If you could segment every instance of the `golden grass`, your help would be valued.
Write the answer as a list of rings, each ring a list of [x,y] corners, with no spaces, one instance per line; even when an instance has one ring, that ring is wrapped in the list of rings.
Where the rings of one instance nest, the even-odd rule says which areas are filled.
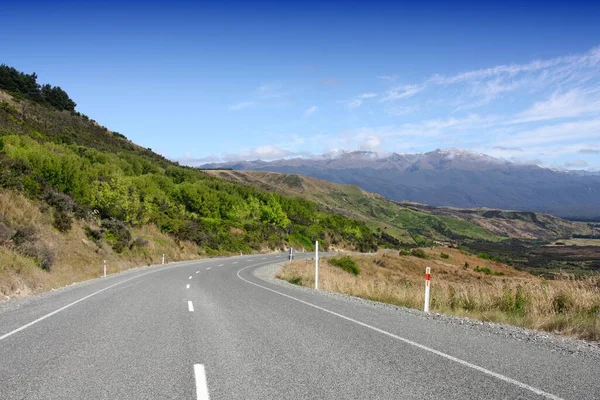
[[[42,203],[32,201],[17,193],[3,190],[0,194],[0,217],[13,229],[19,226],[30,225],[36,228],[38,241],[52,250],[57,257],[49,272],[42,270],[31,258],[25,257],[10,247],[0,246],[0,299],[26,295],[43,291],[98,277],[103,273],[103,260],[107,260],[107,273],[112,274],[134,267],[160,263],[162,254],[166,254],[166,262],[199,258],[197,246],[190,242],[177,242],[172,238],[160,232],[156,227],[151,225],[130,229],[133,238],[140,237],[148,241],[147,247],[126,249],[120,254],[114,252],[110,246],[101,243],[97,244],[87,238],[84,229],[85,225],[94,224],[75,221],[71,230],[64,235],[52,227],[52,211],[43,212],[39,210]]]
[[[598,276],[578,280],[566,277],[560,280],[544,280],[500,263],[480,259],[453,249],[438,249],[425,249],[429,259],[422,259],[411,256],[400,256],[397,252],[381,251],[374,255],[352,256],[361,269],[360,276],[355,276],[331,265],[324,258],[319,271],[319,287],[324,290],[342,293],[373,300],[422,310],[424,302],[424,273],[427,265],[432,268],[431,311],[469,317],[482,320],[506,323],[539,330],[543,330],[591,340],[600,340],[600,280]],[[311,262],[297,261],[291,264],[286,264],[278,274],[278,278],[309,287],[314,287],[314,266]],[[473,271],[478,266],[505,275],[495,276]],[[441,252],[447,253],[451,258],[444,259],[440,257]]]

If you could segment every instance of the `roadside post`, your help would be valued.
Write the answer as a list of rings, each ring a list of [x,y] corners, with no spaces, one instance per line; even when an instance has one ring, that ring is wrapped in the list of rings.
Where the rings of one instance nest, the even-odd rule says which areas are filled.
[[[165,255],[163,252],[162,257],[162,264],[165,264]]]
[[[106,265],[106,260],[103,260],[103,274],[104,272],[103,276],[106,277],[107,266]]]
[[[318,245],[318,241],[316,241],[315,244],[315,289],[318,290],[318,270],[319,264]]]
[[[430,309],[430,274],[431,270],[430,267],[426,267],[425,291],[425,298],[424,311],[429,313]]]
[[[294,248],[292,247],[290,247],[289,252],[289,262],[291,263],[293,259],[294,253]]]

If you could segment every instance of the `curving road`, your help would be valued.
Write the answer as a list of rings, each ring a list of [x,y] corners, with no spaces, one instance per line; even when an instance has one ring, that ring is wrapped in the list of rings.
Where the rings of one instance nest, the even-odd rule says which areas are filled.
[[[236,257],[176,263],[133,270],[31,298],[11,301],[0,305],[0,399],[388,399],[600,399],[600,359],[595,355],[570,355],[545,346],[456,325],[444,324],[416,315],[277,284],[262,279],[252,274],[257,267],[283,261],[286,255],[279,254]]]

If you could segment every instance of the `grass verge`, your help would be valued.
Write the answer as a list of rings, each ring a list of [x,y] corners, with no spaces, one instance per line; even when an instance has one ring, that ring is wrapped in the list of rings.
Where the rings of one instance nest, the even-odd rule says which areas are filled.
[[[364,255],[348,257],[360,268],[360,275],[350,274],[331,264],[331,260],[323,259],[320,265],[319,287],[326,291],[337,292],[381,302],[418,309],[422,309],[424,300],[424,273],[427,266],[432,267],[431,311],[495,322],[506,323],[527,328],[552,332],[588,340],[600,340],[600,277],[596,276],[577,279],[567,276],[554,280],[546,280],[515,269],[493,260],[483,260],[476,256],[465,254],[455,249],[444,249],[449,258],[441,257],[438,250],[423,249],[428,259],[407,255],[400,256],[397,252],[380,252],[374,255]],[[314,268],[312,263],[300,260],[284,266],[278,274],[278,278],[303,286],[314,287]],[[478,265],[475,269],[465,268],[465,265]]]

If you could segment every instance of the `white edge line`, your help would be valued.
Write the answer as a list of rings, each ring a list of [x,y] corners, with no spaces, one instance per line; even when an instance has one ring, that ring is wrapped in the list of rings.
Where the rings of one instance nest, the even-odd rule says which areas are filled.
[[[196,387],[196,398],[199,400],[210,400],[208,389],[206,377],[205,369],[203,364],[194,364],[194,371]]]
[[[186,289],[189,289],[190,288],[190,284],[187,284]]]
[[[210,270],[211,268],[212,267],[207,267],[207,270]]]
[[[220,267],[224,266],[224,264],[219,264],[218,267]]]
[[[552,400],[564,400],[557,396],[498,373],[492,371],[450,355],[405,338],[367,324],[346,316],[305,301],[267,287],[252,282],[245,279],[240,276],[240,272],[248,268],[256,266],[254,265],[240,269],[237,273],[238,278],[245,282],[288,298],[333,315],[385,335],[413,346],[425,351],[429,352],[485,374],[527,390]]]
[[[192,301],[188,301],[188,308],[190,312],[193,312],[194,310],[193,302]]]
[[[192,276],[189,276],[190,281],[192,278]]]
[[[201,271],[196,271],[196,275],[197,274]]]

